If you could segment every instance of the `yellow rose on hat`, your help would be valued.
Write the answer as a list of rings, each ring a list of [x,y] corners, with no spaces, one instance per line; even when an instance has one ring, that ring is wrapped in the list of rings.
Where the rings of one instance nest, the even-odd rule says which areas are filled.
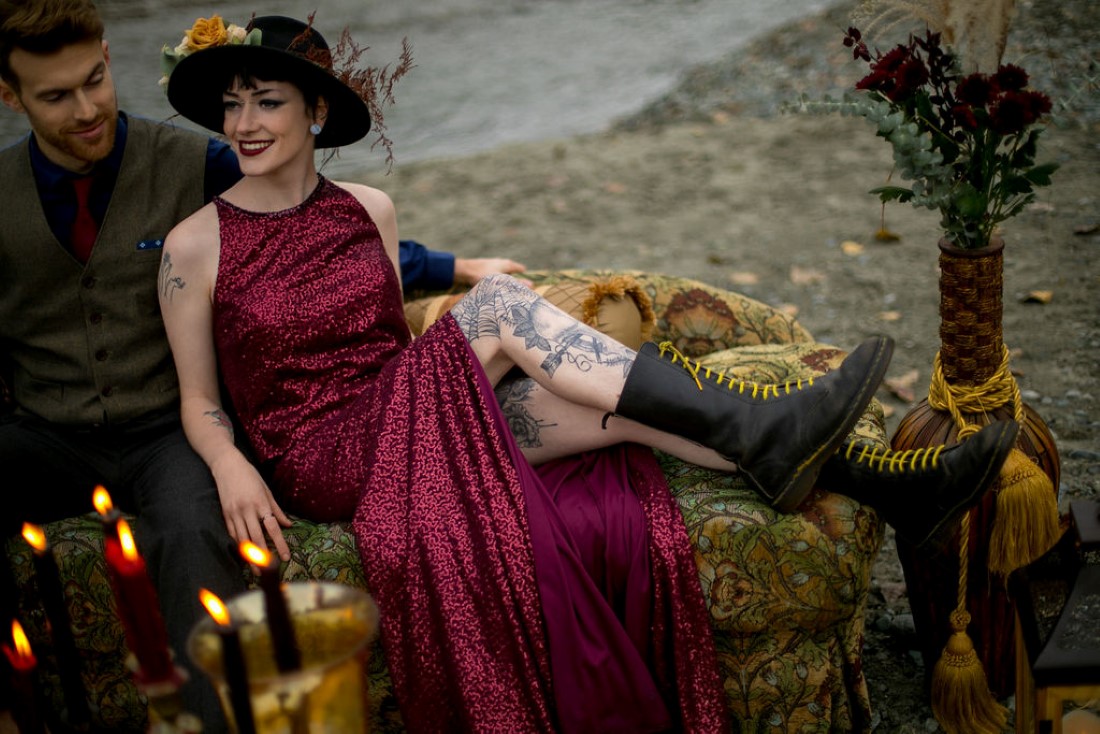
[[[229,39],[227,30],[221,17],[213,14],[209,19],[203,18],[197,18],[191,29],[185,32],[185,39],[191,51],[196,51],[228,43]]]
[[[180,60],[194,52],[223,45],[258,45],[260,41],[260,33],[257,29],[250,32],[236,24],[225,25],[221,17],[215,15],[210,18],[198,18],[190,29],[186,31],[178,45],[173,48],[166,45],[162,47],[161,60],[163,74],[159,82],[162,87],[166,87],[168,78]]]

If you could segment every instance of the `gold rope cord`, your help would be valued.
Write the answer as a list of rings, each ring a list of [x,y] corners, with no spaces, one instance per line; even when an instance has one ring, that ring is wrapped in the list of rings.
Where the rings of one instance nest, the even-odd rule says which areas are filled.
[[[944,375],[940,352],[935,357],[928,399],[931,408],[949,412],[959,429],[958,436],[961,441],[979,430],[979,426],[967,423],[964,414],[978,414],[991,412],[1011,402],[1015,419],[1022,424],[1024,419],[1023,403],[1018,385],[1009,368],[1009,349],[1002,344],[1002,359],[994,374],[983,383],[972,386],[950,385]]]

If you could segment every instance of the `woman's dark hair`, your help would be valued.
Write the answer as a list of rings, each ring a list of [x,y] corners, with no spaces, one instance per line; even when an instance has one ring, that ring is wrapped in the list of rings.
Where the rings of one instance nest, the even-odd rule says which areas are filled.
[[[263,63],[261,75],[245,64],[227,69],[222,72],[221,88],[227,90],[239,79],[242,87],[248,89],[256,89],[259,81],[284,82],[292,84],[300,91],[304,98],[307,110],[315,110],[320,97],[319,93],[308,84],[304,76],[297,71],[298,66],[293,62],[282,63],[268,59]]]

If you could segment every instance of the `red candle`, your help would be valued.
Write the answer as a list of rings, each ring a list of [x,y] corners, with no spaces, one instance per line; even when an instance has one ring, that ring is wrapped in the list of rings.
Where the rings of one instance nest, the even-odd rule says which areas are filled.
[[[223,670],[238,734],[255,734],[255,726],[249,690],[246,665],[238,631],[221,599],[207,589],[200,589],[200,600],[216,623],[216,628],[222,644],[222,654]]]
[[[123,624],[128,645],[138,661],[140,682],[147,684],[165,682],[177,677],[167,642],[167,635],[156,595],[148,575],[145,563],[137,551],[128,523],[120,518],[117,523],[118,535],[115,542],[107,542],[105,548],[106,559],[113,583],[117,612]]]
[[[278,566],[273,561],[270,553],[248,541],[243,541],[240,546],[241,555],[258,568],[260,585],[265,601],[266,616],[277,665],[282,673],[301,669],[301,656],[284,594],[282,592]]]
[[[37,662],[23,629],[18,620],[12,620],[12,645],[5,644],[1,646],[12,668],[12,712],[19,730],[23,734],[41,734],[46,731],[37,710],[34,686],[34,673]]]
[[[67,707],[67,722],[74,725],[86,723],[90,718],[80,672],[80,660],[70,626],[71,621],[65,603],[63,588],[55,558],[41,527],[30,523],[24,523],[22,533],[24,538],[34,551],[33,560],[37,587],[49,624],[58,664],[60,678]]]

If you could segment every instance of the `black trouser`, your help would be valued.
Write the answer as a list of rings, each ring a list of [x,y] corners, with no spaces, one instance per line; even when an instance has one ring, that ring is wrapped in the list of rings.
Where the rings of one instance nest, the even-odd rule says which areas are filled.
[[[18,532],[24,520],[38,524],[94,511],[91,500],[95,484],[104,484],[117,508],[136,515],[133,532],[155,585],[175,658],[188,669],[190,681],[183,689],[185,707],[203,719],[205,733],[226,731],[226,723],[214,691],[204,673],[194,668],[186,652],[186,639],[194,624],[206,614],[198,599],[198,589],[205,587],[225,599],[245,590],[242,563],[226,530],[215,484],[204,462],[191,449],[182,430],[178,414],[174,413],[107,428],[78,428],[55,426],[36,418],[14,415],[0,417],[0,506],[4,507],[2,525],[5,539]]]

